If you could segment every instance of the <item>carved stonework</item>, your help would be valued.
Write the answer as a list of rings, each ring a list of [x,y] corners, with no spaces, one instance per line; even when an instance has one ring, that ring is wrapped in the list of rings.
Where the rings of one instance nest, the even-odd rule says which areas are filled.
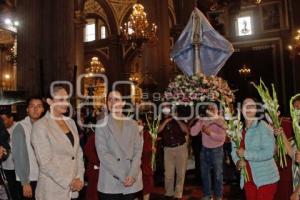
[[[170,9],[174,10],[174,4],[173,0],[168,0],[169,8],[172,8]]]
[[[109,0],[109,4],[118,25],[119,26],[122,22],[123,19],[127,13],[136,2],[137,4],[137,0],[121,0],[123,1],[117,0]],[[101,6],[97,1],[93,0],[87,0],[85,3],[84,8],[84,12],[85,14],[89,13],[93,13],[97,14],[103,18],[106,22],[108,21],[105,12]]]
[[[121,0],[123,1],[117,0],[109,0],[112,7],[118,23],[118,25],[121,25],[123,19],[127,13],[131,8],[133,5],[133,4],[137,3],[137,0]]]
[[[76,26],[84,26],[86,22],[85,20],[85,16],[83,12],[81,10],[77,10],[76,9],[75,14],[74,22]]]
[[[104,48],[98,48],[97,51],[101,52],[104,56],[105,54],[105,56],[108,60],[109,56],[109,48],[107,47],[102,47]]]
[[[84,5],[84,12],[85,14],[94,13],[98,15],[104,19],[106,23],[107,22],[108,22],[106,13],[105,12],[101,6],[97,1],[93,0],[87,0]]]

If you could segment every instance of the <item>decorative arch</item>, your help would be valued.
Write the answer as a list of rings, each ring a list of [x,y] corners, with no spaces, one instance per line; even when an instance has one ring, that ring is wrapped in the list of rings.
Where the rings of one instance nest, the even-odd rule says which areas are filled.
[[[130,72],[131,70],[131,66],[132,64],[136,57],[137,58],[139,56],[139,52],[133,49],[131,49],[126,55],[126,56],[124,60],[124,64],[125,72]]]
[[[85,5],[85,7],[87,3],[94,3],[96,2],[100,6],[102,10],[101,11],[97,10],[99,11],[98,15],[105,19],[105,20],[109,26],[107,27],[110,27],[110,31],[112,35],[117,35],[118,33],[118,27],[115,16],[113,10],[113,9],[110,4],[109,1],[97,0],[86,0]],[[103,12],[103,15],[100,14]],[[98,8],[97,8],[95,9],[100,9]]]
[[[99,19],[105,23],[105,25],[108,29],[108,34],[111,35],[111,31],[110,26],[107,21],[108,20],[104,18],[96,13],[87,13],[86,15],[86,19],[92,18]]]
[[[120,20],[119,24],[120,26],[124,24],[125,22],[125,20],[127,20],[132,12],[132,8],[133,4],[129,5],[128,6],[124,12],[123,15]]]
[[[168,10],[169,16],[169,20],[171,21],[171,25],[172,25],[170,28],[177,24],[176,19],[176,15],[174,11],[175,10],[173,10],[169,8]]]
[[[111,31],[111,32],[113,35],[117,35],[118,33],[118,27],[117,22],[115,16],[113,12],[113,10],[109,2],[105,0],[106,1],[100,0],[94,0],[96,1],[101,5],[105,12],[107,16]]]
[[[124,18],[128,12],[134,4],[138,2],[137,0],[122,0],[124,1],[116,0],[107,0],[110,4],[114,13],[115,17],[118,27],[121,25]]]

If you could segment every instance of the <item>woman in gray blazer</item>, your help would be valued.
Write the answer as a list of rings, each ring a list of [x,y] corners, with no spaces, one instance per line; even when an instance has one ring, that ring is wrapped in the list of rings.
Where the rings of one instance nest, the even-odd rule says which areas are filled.
[[[141,191],[143,188],[141,167],[140,169],[141,161],[141,157],[143,146],[142,136],[140,136],[137,123],[133,120],[129,119],[123,119],[125,118],[122,113],[124,104],[121,94],[115,90],[108,95],[107,103],[110,114],[97,123],[96,134],[96,139],[95,143],[98,156],[100,160],[100,170],[98,182],[98,190],[101,194],[99,196],[101,200],[133,200],[135,197],[135,193]]]
[[[36,200],[69,200],[77,197],[78,193],[83,187],[83,180],[84,168],[82,151],[79,145],[79,138],[76,125],[73,120],[64,116],[67,110],[69,104],[68,100],[68,93],[64,87],[57,85],[52,90],[51,98],[47,98],[47,102],[50,107],[50,111],[33,125],[32,136],[31,140],[39,166],[39,176],[36,191]]]

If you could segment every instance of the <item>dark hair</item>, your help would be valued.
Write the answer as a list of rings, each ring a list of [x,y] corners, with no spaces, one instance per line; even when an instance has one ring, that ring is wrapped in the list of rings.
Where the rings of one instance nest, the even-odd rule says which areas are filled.
[[[45,108],[44,102],[42,97],[38,96],[33,96],[29,98],[26,100],[26,105],[27,109],[28,107],[31,102],[31,101],[36,100],[40,100]]]
[[[13,117],[13,114],[11,113],[12,112],[7,109],[2,109],[4,110],[0,110],[0,115],[5,115],[9,118]]]
[[[293,101],[292,103],[295,104],[295,102],[300,101],[300,96],[297,96]]]
[[[49,98],[49,99],[53,99],[52,91],[55,95],[55,93],[62,89],[66,90],[68,93],[69,91],[64,84],[54,84],[53,87],[50,87],[46,97],[46,99]]]
[[[243,104],[245,100],[248,99],[252,99],[256,104],[256,109],[259,110],[260,108],[259,104],[257,104],[262,102],[258,101],[255,97],[250,97],[252,96],[244,98],[243,102]],[[257,126],[261,121],[263,119],[259,119],[259,114],[261,113],[257,112],[256,113],[255,117],[259,120],[258,121]],[[245,122],[245,119],[243,115],[241,117],[242,122]]]
[[[149,130],[148,123],[147,122],[147,113],[140,113],[139,117],[138,115],[138,120],[141,120],[144,125],[144,130]],[[152,115],[151,117],[150,115],[148,120],[151,121],[152,121]]]

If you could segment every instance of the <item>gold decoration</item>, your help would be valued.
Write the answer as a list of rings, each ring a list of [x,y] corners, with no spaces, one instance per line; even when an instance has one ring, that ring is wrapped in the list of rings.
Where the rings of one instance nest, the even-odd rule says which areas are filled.
[[[298,31],[297,29],[296,35],[294,37],[292,41],[292,44],[289,45],[288,48],[291,52],[292,56],[299,55],[300,55],[300,28]]]
[[[90,67],[88,68],[87,69],[88,74],[92,76],[94,74],[100,73],[104,73],[105,71],[105,69],[101,62],[99,61],[98,57],[93,57],[90,63]]]
[[[123,38],[127,41],[131,42],[133,48],[140,47],[144,42],[148,42],[155,41],[157,38],[156,34],[157,30],[157,25],[154,23],[150,24],[147,19],[147,15],[142,4],[134,4],[132,13],[131,14],[128,22],[124,23],[124,25],[120,27],[120,31]]]
[[[243,67],[238,70],[240,75],[244,76],[245,77],[249,76],[251,73],[251,68],[247,65],[243,64],[245,65],[241,66]]]

